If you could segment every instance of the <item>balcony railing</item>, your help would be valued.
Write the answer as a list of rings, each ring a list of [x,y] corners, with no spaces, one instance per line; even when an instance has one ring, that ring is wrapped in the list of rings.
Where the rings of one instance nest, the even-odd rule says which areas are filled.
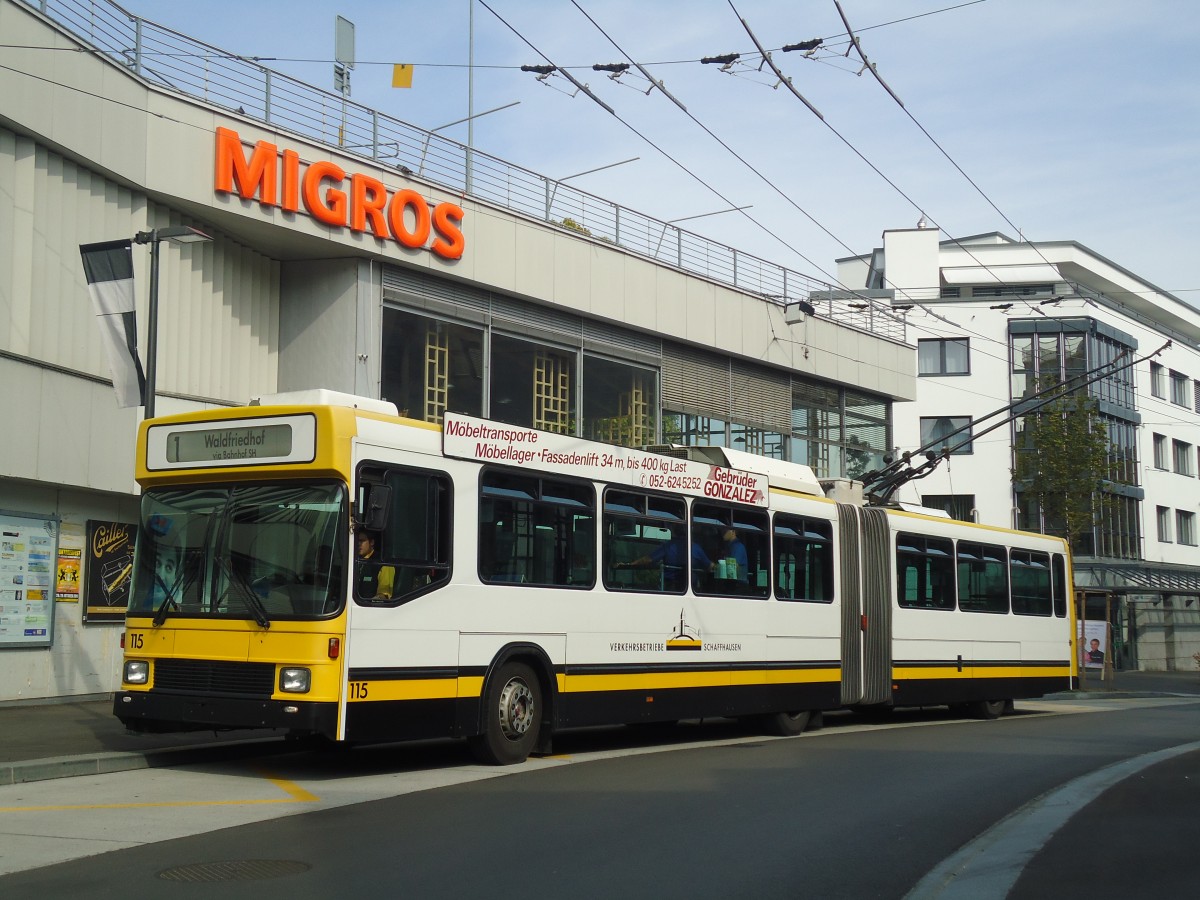
[[[126,67],[148,83],[260,121],[276,128],[331,146],[519,214],[590,236],[651,260],[737,288],[780,306],[808,297],[813,292],[833,286],[601,198],[356,103],[338,93],[318,88],[134,15],[109,0],[21,0],[105,56]],[[816,314],[852,328],[901,341],[905,340],[904,320],[874,303],[854,305],[830,300],[817,306]]]

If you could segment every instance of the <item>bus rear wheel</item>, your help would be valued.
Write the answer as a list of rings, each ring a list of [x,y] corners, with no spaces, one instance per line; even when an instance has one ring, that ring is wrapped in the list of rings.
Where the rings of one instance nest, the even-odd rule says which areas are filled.
[[[536,746],[540,730],[542,713],[542,695],[541,684],[532,669],[525,664],[513,662],[502,665],[490,681],[483,700],[483,732],[469,739],[469,744],[473,754],[481,762],[492,765],[509,765],[523,762]]]
[[[771,735],[786,737],[798,736],[803,733],[809,724],[811,716],[810,711],[801,711],[797,712],[783,712],[767,715],[761,718],[762,730]]]

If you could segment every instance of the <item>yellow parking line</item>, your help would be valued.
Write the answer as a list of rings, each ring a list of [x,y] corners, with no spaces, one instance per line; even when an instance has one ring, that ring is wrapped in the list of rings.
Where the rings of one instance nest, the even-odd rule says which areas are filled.
[[[285,779],[275,777],[262,770],[261,774],[266,780],[289,796],[282,798],[273,798],[233,800],[179,801],[100,804],[62,805],[15,807],[0,807],[0,813],[84,810],[189,807],[206,807],[228,805],[267,805],[303,802],[319,802],[319,798],[293,782]]]

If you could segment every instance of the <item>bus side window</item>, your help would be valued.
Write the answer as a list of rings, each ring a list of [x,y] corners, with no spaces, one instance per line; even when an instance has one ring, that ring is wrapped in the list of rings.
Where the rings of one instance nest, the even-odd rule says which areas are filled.
[[[372,605],[401,603],[449,580],[452,548],[452,492],[449,478],[442,473],[400,468],[362,467],[358,478],[385,485],[391,491],[387,522],[377,537],[375,565],[392,571],[391,597],[356,597]],[[355,584],[359,585],[361,580],[356,577]]]

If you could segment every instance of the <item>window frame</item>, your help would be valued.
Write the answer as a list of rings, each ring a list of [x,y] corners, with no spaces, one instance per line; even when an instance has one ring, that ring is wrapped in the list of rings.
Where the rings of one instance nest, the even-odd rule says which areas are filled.
[[[1009,567],[1007,547],[980,542],[960,540],[956,543],[955,554],[958,591],[958,608],[964,612],[991,614],[1007,614],[1011,612]],[[981,563],[985,571],[980,576],[990,581],[998,574],[1003,575],[1003,591],[998,591],[993,584],[984,584],[983,590],[977,592],[972,588],[973,578],[963,578],[964,562],[969,570],[974,568],[973,563]],[[1003,609],[998,607],[1003,599]],[[968,604],[964,606],[964,600],[969,600]]]
[[[706,572],[701,579],[692,578],[692,591],[698,596],[712,596],[759,600],[769,600],[771,596],[771,569],[773,562],[770,515],[766,509],[734,506],[701,501],[691,503],[689,535],[689,546],[699,544],[714,568],[720,560],[710,553],[709,542],[698,538],[698,529],[734,529],[747,554],[747,580],[723,579]],[[697,567],[689,554],[689,563],[695,576]],[[765,584],[758,584],[759,578],[765,574]],[[757,538],[751,541],[746,539],[753,535]],[[719,541],[720,533],[712,535]],[[754,554],[758,556],[757,564],[753,559]],[[762,563],[764,557],[766,565],[764,570]]]
[[[1177,509],[1175,513],[1176,537],[1176,543],[1183,546],[1196,546],[1197,542],[1195,522],[1195,512]]]
[[[353,576],[350,594],[356,605],[374,607],[396,607],[450,583],[453,570],[454,522],[454,481],[448,473],[442,470],[387,463],[377,460],[363,460],[356,468],[356,492],[362,504],[366,493],[374,486],[386,486],[390,490],[388,523],[376,536],[376,565],[393,569],[393,594],[389,598],[367,597],[359,595],[361,561],[352,554]],[[393,535],[402,522],[418,520],[410,513],[399,517],[395,486],[388,476],[413,476],[425,479],[426,503],[424,521],[430,524],[425,534],[427,553],[432,538],[436,546],[432,555],[418,556],[402,556],[395,552],[397,541]]]
[[[930,426],[929,437],[926,436],[926,422],[935,423],[944,419],[950,423],[949,433],[953,433],[965,425],[971,426],[967,431],[957,434],[953,440],[958,441],[966,440],[966,443],[961,445],[950,451],[950,456],[958,456],[973,455],[973,433],[974,417],[969,415],[942,415],[938,416],[919,416],[919,435],[922,447],[937,439],[932,436],[933,425]],[[949,444],[942,443],[937,450]]]
[[[970,339],[965,337],[959,338],[944,338],[918,339],[917,343],[918,351],[918,377],[950,377],[969,376],[971,372]],[[962,345],[965,355],[965,369],[961,371],[949,371],[948,366],[947,346],[952,345]],[[921,372],[922,347],[937,345],[937,371]],[[928,361],[928,353],[925,360]]]
[[[592,482],[582,479],[527,472],[501,467],[486,467],[480,473],[478,491],[477,549],[476,558],[477,575],[482,583],[490,585],[583,590],[593,589],[596,581],[596,492]],[[580,534],[579,519],[588,518],[591,522],[590,528],[582,529],[587,542],[582,546],[586,555],[581,561],[577,558],[580,548],[576,541],[561,547],[558,529],[554,529],[555,543],[550,561],[556,576],[548,581],[533,579],[533,566],[538,562],[535,541],[542,516],[549,509],[556,520],[574,510],[570,536]],[[513,518],[511,534],[504,534],[505,541],[497,540],[502,536],[496,527],[508,520],[497,519],[498,509],[484,507],[489,502],[510,504],[515,507],[503,512]],[[578,568],[590,572],[590,577],[577,581],[574,573]],[[534,524],[519,532],[522,516]],[[487,483],[490,479],[507,479],[508,486]],[[511,539],[511,546],[505,554],[499,545]],[[523,504],[531,508],[518,511],[515,504]],[[572,500],[572,491],[586,498]],[[561,564],[568,554],[571,558],[568,565]],[[492,535],[485,534],[485,527],[491,527]],[[588,516],[577,515],[580,510]]]
[[[950,538],[901,532],[895,536],[895,591],[896,603],[900,608],[945,611],[957,610],[957,587],[956,550],[954,541]],[[910,598],[908,570],[915,573],[914,589]],[[922,561],[915,565],[904,566],[905,556],[912,561]],[[930,547],[934,542],[940,546],[932,553]]]
[[[772,520],[772,566],[774,574],[774,599],[784,602],[804,602],[829,604],[833,602],[836,574],[836,565],[833,523],[827,519],[777,511]],[[804,561],[804,578],[799,578],[794,572],[791,579],[784,578],[784,554],[792,546],[801,546],[805,551],[797,558],[796,573],[800,568],[800,559]],[[800,581],[809,586],[820,580],[821,587],[819,596],[809,596],[807,591],[801,596],[788,596],[784,585],[790,581],[793,586]],[[780,534],[783,528],[791,529],[792,535]],[[812,575],[814,567],[819,578]]]
[[[1177,439],[1172,439],[1172,471],[1177,474],[1190,477],[1194,475],[1192,469],[1193,445]]]
[[[602,579],[605,590],[622,593],[633,592],[678,595],[686,593],[689,581],[690,534],[687,504],[683,497],[649,492],[624,486],[608,485],[603,490],[601,500],[601,541]],[[664,558],[661,562],[661,574],[657,588],[650,583],[651,579],[640,577],[638,573],[653,570],[654,566],[617,568],[621,565],[631,563],[644,556],[651,556],[660,548],[676,542],[682,542],[684,564],[681,575],[674,587],[668,589],[667,564]],[[629,522],[642,527],[648,526],[664,528],[672,533],[666,541],[655,541],[646,538],[643,530],[638,555],[628,559],[614,559],[618,543],[610,533],[610,523],[615,526],[619,522]],[[637,501],[637,505],[630,505],[628,512],[616,509],[616,499],[630,498]],[[677,507],[679,515],[654,514],[651,503],[665,511],[667,506]],[[633,572],[626,583],[621,581],[616,571]]]
[[[1157,538],[1159,543],[1173,543],[1171,527],[1172,529],[1171,512],[1170,507],[1158,505],[1156,511]]]
[[[1150,385],[1152,397],[1159,399],[1167,399],[1166,368],[1162,365],[1151,361],[1149,365],[1150,371]]]

